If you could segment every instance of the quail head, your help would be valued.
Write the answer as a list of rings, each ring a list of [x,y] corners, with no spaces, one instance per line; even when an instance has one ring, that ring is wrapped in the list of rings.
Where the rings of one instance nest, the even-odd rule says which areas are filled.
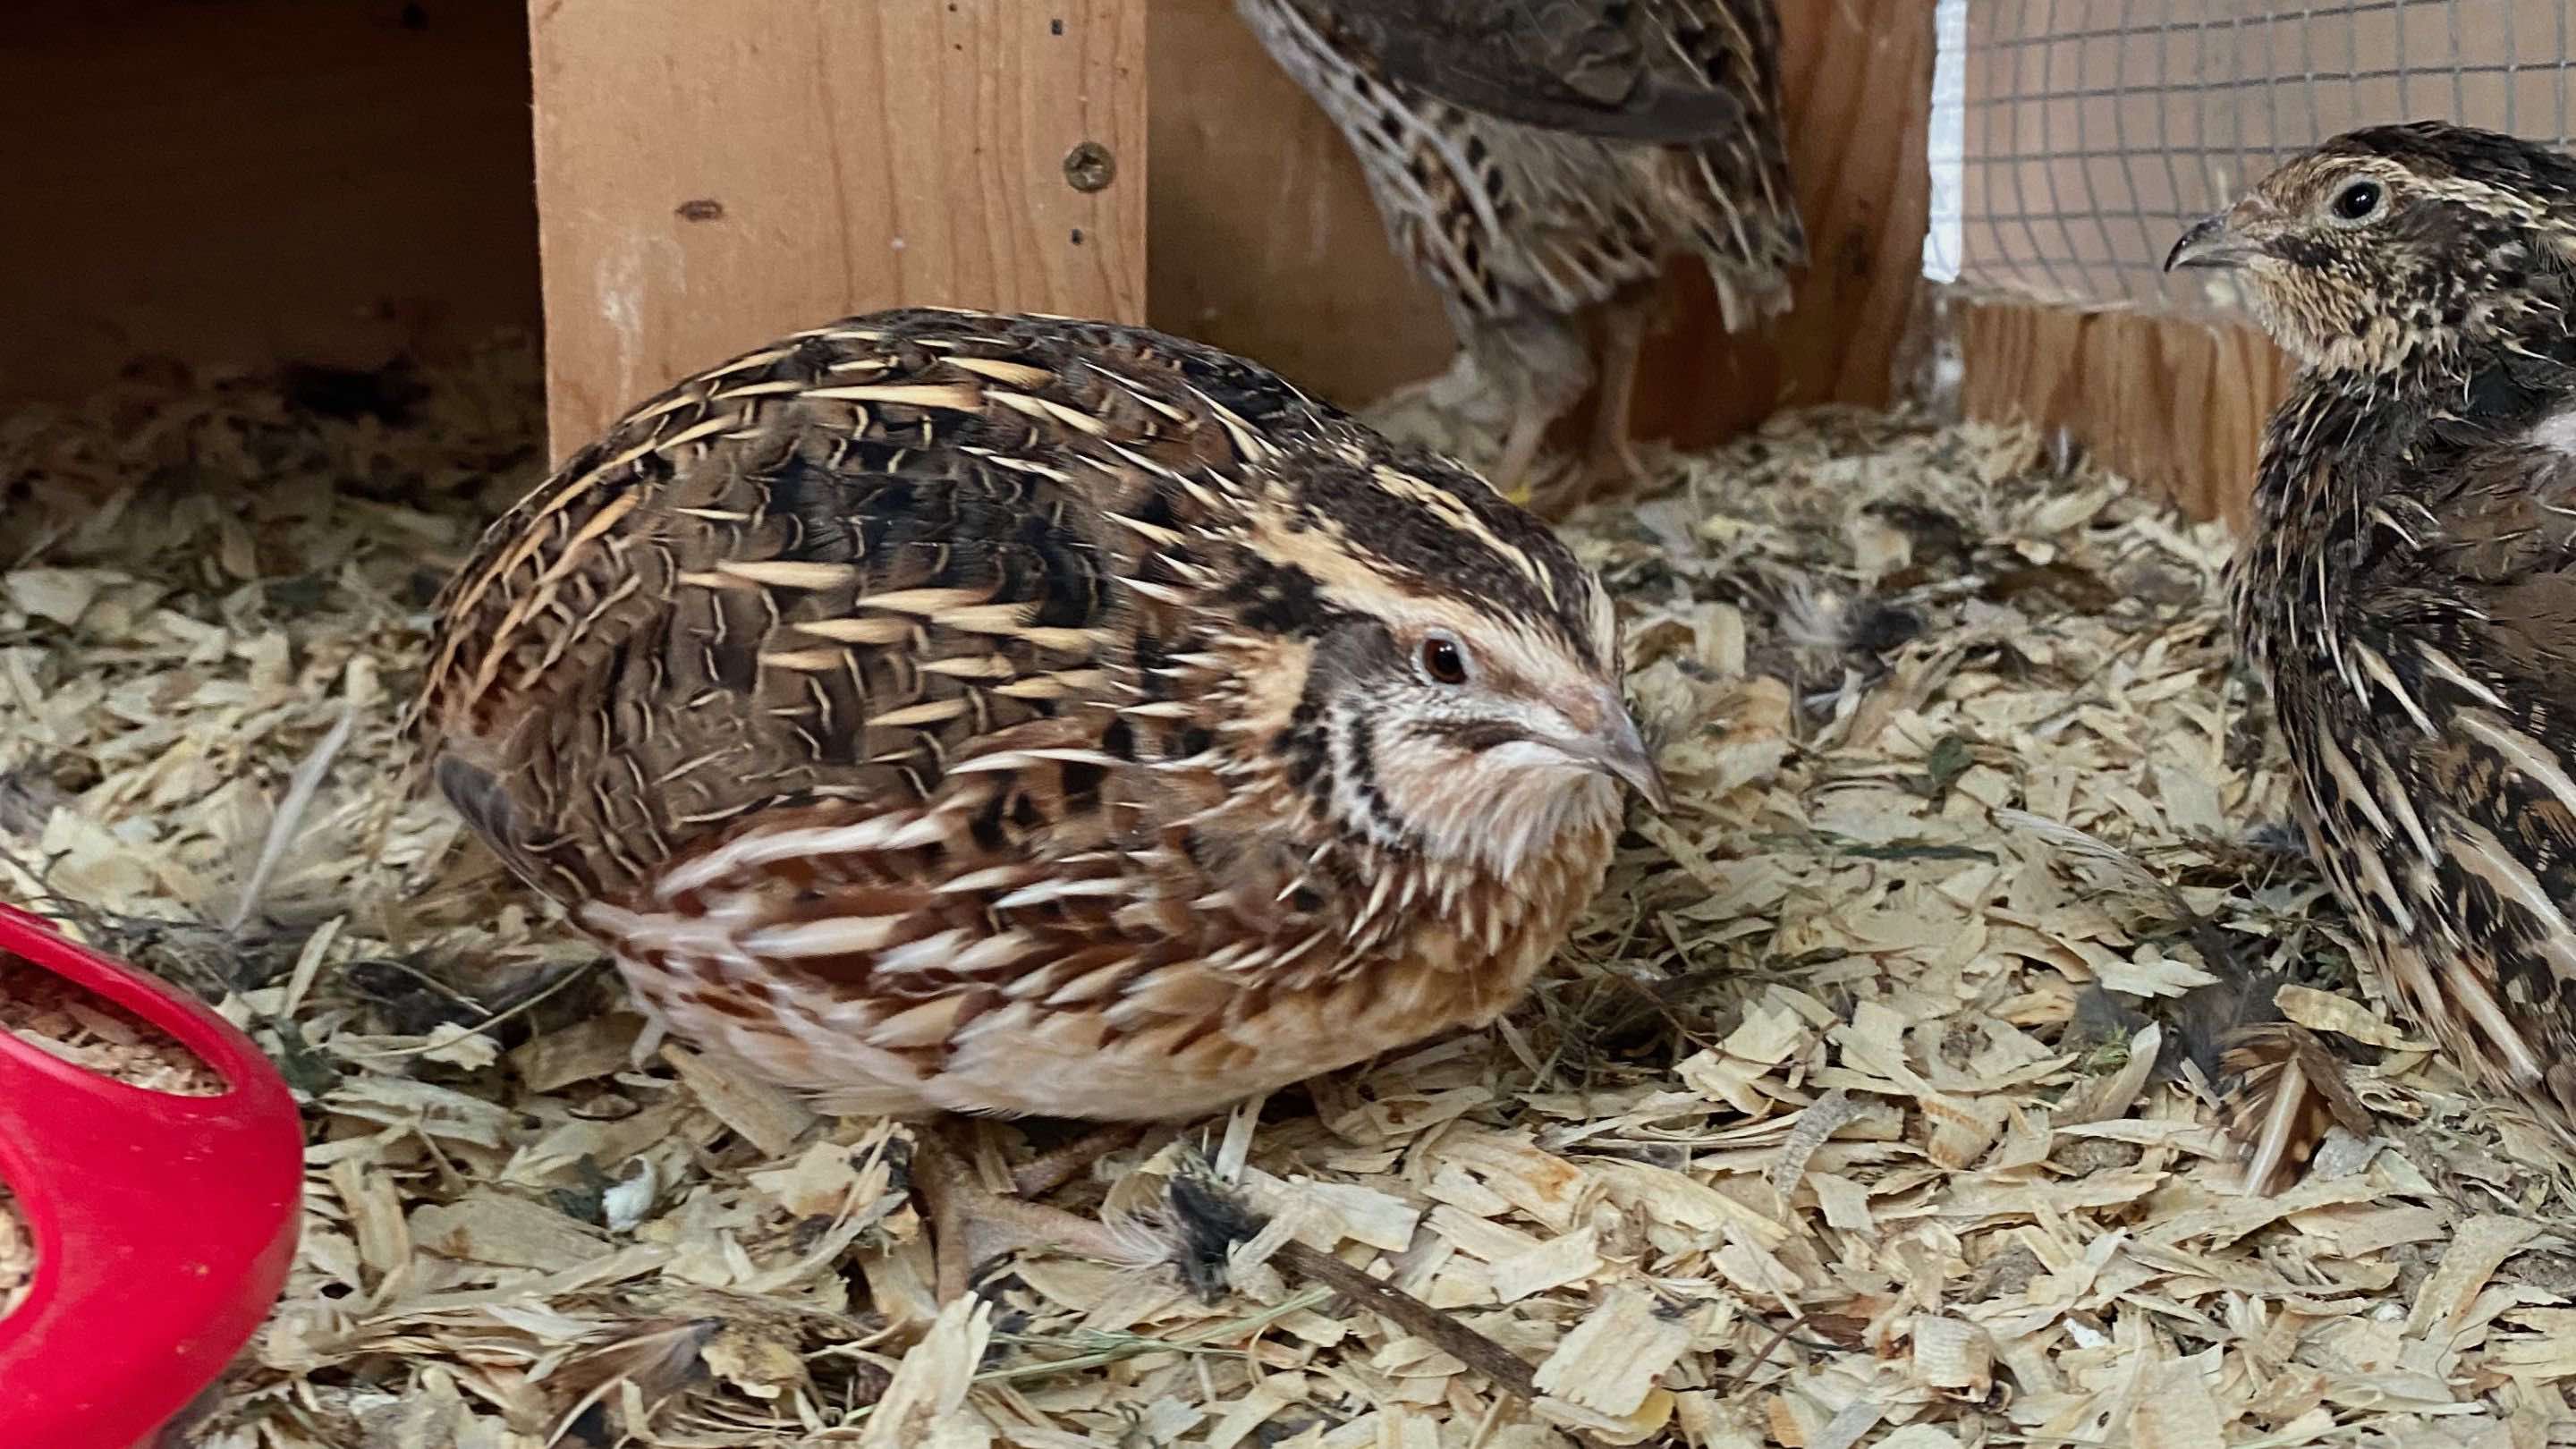
[[[1789,305],[1789,274],[1806,262],[1806,240],[1790,182],[1779,86],[1780,28],[1769,0],[1244,0],[1236,8],[1275,59],[1333,119],[1358,156],[1395,249],[1442,294],[1463,348],[1451,375],[1412,390],[1436,410],[1488,415],[1499,402],[1507,434],[1492,477],[1517,495],[1527,488],[1545,429],[1600,382],[1587,460],[1544,505],[1571,508],[1597,484],[1638,473],[1627,420],[1657,281],[1674,256],[1697,255],[1709,269],[1729,331],[1746,328]],[[1584,323],[1596,309],[1605,325],[1598,370]]]
[[[1605,873],[1627,784],[1660,801],[1663,783],[1621,696],[1618,627],[1606,593],[1547,529],[1469,472],[1389,443],[1242,359],[1132,326],[929,309],[863,315],[788,337],[687,380],[639,407],[494,525],[445,594],[415,723],[437,784],[505,863],[607,946],[643,1005],[670,1028],[837,1112],[1037,1114],[1119,1122],[1186,1118],[1506,1010],[1559,945]]]
[[[2356,130],[2295,159],[2179,240],[2167,266],[2229,269],[2257,318],[2302,365],[2292,393],[2268,425],[2255,490],[2255,523],[2233,569],[2232,608],[2241,645],[2268,686],[2295,777],[2295,806],[2326,876],[2395,999],[2471,1073],[2576,1143],[2576,699],[2576,339],[2566,312],[2576,297],[2576,160],[2511,137],[2442,123]],[[2259,1099],[2239,1105],[2257,1182],[2284,1181],[2334,1114]],[[2250,1071],[2249,1081],[2313,1082],[2314,1060],[2294,1071]]]

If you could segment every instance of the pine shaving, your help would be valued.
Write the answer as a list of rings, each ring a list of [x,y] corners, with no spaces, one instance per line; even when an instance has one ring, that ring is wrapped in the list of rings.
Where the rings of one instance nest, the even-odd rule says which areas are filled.
[[[2576,1378],[2566,1185],[2529,1119],[2470,1092],[2357,982],[2314,869],[2249,831],[2285,816],[2283,761],[2230,675],[2219,574],[2231,541],[2018,429],[1835,408],[1791,413],[1713,454],[1660,457],[1652,495],[1591,510],[1567,531],[1626,609],[1631,678],[1680,804],[1629,837],[1598,905],[1530,1000],[1494,1030],[1430,1044],[1200,1125],[1181,1143],[1276,1219],[1210,1299],[1163,1273],[1031,1257],[942,1311],[907,1176],[911,1129],[816,1116],[643,1027],[595,950],[527,897],[410,778],[394,723],[423,654],[429,596],[489,518],[544,471],[535,350],[506,340],[482,355],[373,382],[385,406],[334,416],[265,378],[188,379],[148,369],[89,404],[0,416],[0,498],[17,552],[0,552],[0,893],[217,1003],[268,1049],[312,1114],[307,1225],[283,1300],[195,1434],[203,1449],[539,1449],[551,1443],[747,1449],[784,1443],[1290,1446],[1630,1444],[1948,1449],[1990,1444],[2538,1444]],[[2187,1077],[2159,1070],[2203,981],[2277,971],[2290,1013],[2344,1044],[2372,1125],[2275,1200],[2243,1198]],[[1298,1270],[1319,1252],[1441,1315],[1409,1327]],[[39,1031],[112,1065],[128,1045],[59,1010]],[[1533,1369],[1524,1400],[1448,1349],[1482,1343]],[[1119,1203],[1147,1203],[1172,1159],[1114,1157]],[[0,1306],[30,1265],[0,1189]],[[1033,1152],[1017,1125],[987,1125],[987,1151]],[[1094,1211],[1103,1188],[1085,1181],[1057,1200]]]

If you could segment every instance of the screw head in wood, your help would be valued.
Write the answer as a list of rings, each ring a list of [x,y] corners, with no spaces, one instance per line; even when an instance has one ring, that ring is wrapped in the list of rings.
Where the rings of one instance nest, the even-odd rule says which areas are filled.
[[[1062,167],[1069,183],[1077,191],[1088,193],[1104,190],[1115,179],[1116,165],[1114,156],[1106,147],[1095,141],[1086,140],[1078,144],[1067,153]]]

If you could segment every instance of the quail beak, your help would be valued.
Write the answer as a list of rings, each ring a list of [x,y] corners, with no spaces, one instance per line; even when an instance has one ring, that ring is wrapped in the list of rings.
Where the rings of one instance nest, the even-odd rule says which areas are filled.
[[[2241,265],[2257,253],[2258,245],[2235,230],[2232,225],[2234,212],[2217,213],[2201,219],[2184,232],[2165,259],[2164,270],[2170,272],[2182,268],[2231,268]]]
[[[1657,813],[1669,812],[1673,803],[1670,789],[1633,719],[1622,702],[1613,699],[1607,726],[1597,738],[1589,763],[1634,788]]]

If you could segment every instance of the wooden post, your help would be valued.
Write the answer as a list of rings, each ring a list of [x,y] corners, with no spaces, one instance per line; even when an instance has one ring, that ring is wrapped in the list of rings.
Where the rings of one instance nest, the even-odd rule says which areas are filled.
[[[662,385],[785,331],[884,306],[946,304],[1142,321],[1145,308],[1145,0],[530,0],[551,451],[560,459]]]

